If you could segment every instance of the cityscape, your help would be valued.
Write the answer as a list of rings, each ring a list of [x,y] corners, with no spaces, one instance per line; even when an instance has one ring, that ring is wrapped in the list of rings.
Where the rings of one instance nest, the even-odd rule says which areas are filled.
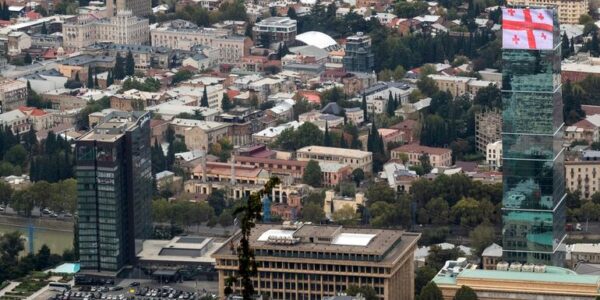
[[[375,0],[0,0],[0,300],[155,300],[178,299],[203,300],[600,300],[600,1],[596,0]]]

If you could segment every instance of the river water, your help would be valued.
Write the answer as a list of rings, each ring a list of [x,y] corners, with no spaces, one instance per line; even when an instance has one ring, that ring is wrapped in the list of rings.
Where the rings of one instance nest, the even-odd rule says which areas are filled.
[[[46,244],[50,249],[52,253],[58,254],[62,254],[64,250],[72,249],[73,243],[73,233],[69,231],[63,231],[40,228],[35,228],[34,233],[34,248],[36,252],[40,249],[43,244]],[[28,237],[28,228],[12,225],[0,224],[0,234],[11,232],[17,230],[22,233],[24,237]],[[25,246],[26,251],[29,251],[29,243],[26,241]]]

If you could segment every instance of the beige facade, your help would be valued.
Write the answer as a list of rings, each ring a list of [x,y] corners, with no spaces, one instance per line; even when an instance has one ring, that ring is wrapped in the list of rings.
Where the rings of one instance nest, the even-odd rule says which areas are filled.
[[[600,156],[598,151],[584,151],[581,156],[573,160],[565,160],[565,180],[566,188],[572,192],[579,190],[583,198],[590,198],[595,193],[600,191]]]
[[[460,96],[466,94],[471,96],[475,96],[480,89],[487,87],[491,84],[493,85],[496,83],[489,81],[481,80],[471,77],[456,76],[440,75],[433,74],[428,76],[435,81],[437,86],[440,91],[447,91],[451,93],[453,97]]]
[[[151,40],[152,46],[159,47],[167,47],[172,49],[189,50],[193,47],[198,45],[207,46],[218,50],[217,63],[225,63],[236,64],[241,62],[242,57],[248,54],[252,43],[250,39],[242,36],[232,35],[231,32],[225,29],[207,28],[201,28],[190,22],[181,20],[174,20],[159,27],[151,30]]]
[[[488,144],[486,148],[486,159],[487,163],[490,167],[492,170],[496,170],[502,166],[502,143],[499,139],[498,141]]]
[[[452,165],[452,152],[450,149],[433,147],[423,146],[416,144],[409,144],[398,147],[392,150],[390,154],[392,159],[398,160],[402,160],[402,154],[406,154],[408,158],[408,165],[420,165],[421,163],[419,159],[424,154],[428,154],[431,166],[436,167],[447,167]]]
[[[11,80],[7,79],[5,80],[0,80],[0,113],[7,112],[16,109],[20,106],[25,106],[28,95],[27,86],[26,82],[15,80]]]
[[[345,228],[338,225],[324,226],[305,224],[257,224],[249,237],[250,247],[254,249],[259,274],[252,279],[256,292],[274,300],[320,299],[335,295],[353,285],[374,287],[378,299],[393,300],[414,299],[414,268],[413,257],[420,234],[394,230],[355,228]],[[236,274],[238,269],[238,256],[235,250],[240,243],[241,233],[239,231],[230,238],[212,255],[216,260],[216,266],[219,276],[219,294],[224,295],[225,281],[228,277]],[[232,287],[235,294],[240,293],[241,288],[237,281]],[[352,239],[361,236],[362,240]]]
[[[326,216],[330,217],[336,211],[346,206],[350,206],[352,208],[356,211],[360,205],[365,205],[365,197],[363,193],[356,193],[354,198],[348,197],[336,196],[335,191],[333,190],[329,190],[325,192],[325,196],[323,209]]]
[[[372,173],[372,153],[364,151],[331,147],[319,146],[307,146],[296,151],[298,161],[307,161],[314,160],[318,162],[337,162],[348,165],[353,169],[361,168],[366,173]]]
[[[149,43],[149,25],[148,20],[132,15],[131,11],[120,11],[117,15],[108,19],[98,19],[91,15],[80,16],[73,22],[68,22],[63,25],[63,45],[66,50],[76,51],[97,42],[109,42],[119,44],[124,44],[143,45]]]
[[[221,139],[229,137],[229,124],[217,122],[175,118],[170,122],[170,126],[174,129],[176,135],[183,137],[183,139],[188,149],[195,150],[209,150],[210,144],[216,143]]]
[[[114,16],[116,12],[127,10],[132,12],[134,16],[145,17],[152,14],[151,0],[107,0],[106,3],[109,16]]]
[[[476,146],[477,150],[481,153],[486,153],[486,149],[487,145],[496,141],[501,140],[502,124],[502,115],[500,111],[496,110],[487,110],[475,114],[475,130]]]
[[[590,9],[588,0],[508,0],[506,4],[511,5],[538,6],[544,7],[553,6],[558,8],[559,23],[563,24],[579,24],[579,17],[584,14],[588,14],[589,9]]]

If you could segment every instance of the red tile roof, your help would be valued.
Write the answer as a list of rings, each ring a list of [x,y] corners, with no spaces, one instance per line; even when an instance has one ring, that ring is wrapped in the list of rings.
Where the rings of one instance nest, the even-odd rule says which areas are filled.
[[[600,106],[590,105],[581,105],[582,110],[584,111],[587,116],[598,114],[600,114]]]

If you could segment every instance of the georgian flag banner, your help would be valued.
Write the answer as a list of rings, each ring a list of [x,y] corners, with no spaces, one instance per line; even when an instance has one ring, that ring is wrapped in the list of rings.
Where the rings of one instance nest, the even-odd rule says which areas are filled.
[[[553,11],[549,9],[533,9],[525,8],[521,9],[513,8],[502,8],[502,23],[502,48],[507,49],[549,50],[553,49]]]

